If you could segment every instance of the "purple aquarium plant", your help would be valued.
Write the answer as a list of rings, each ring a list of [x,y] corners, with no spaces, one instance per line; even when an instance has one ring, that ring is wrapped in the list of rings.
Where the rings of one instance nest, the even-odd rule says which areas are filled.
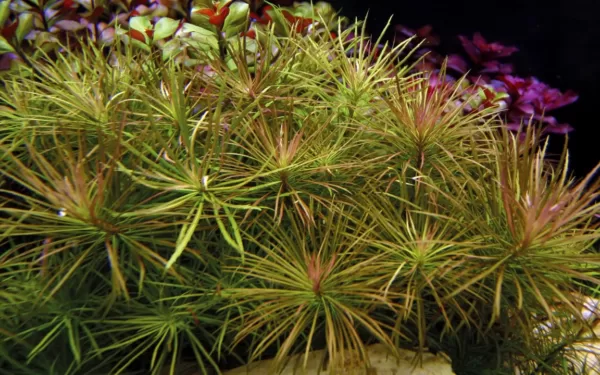
[[[493,61],[499,58],[511,56],[513,53],[518,51],[518,48],[504,46],[496,42],[489,43],[484,39],[480,33],[476,32],[471,40],[462,35],[458,37],[462,44],[465,51],[473,63],[477,65],[480,65],[486,62]]]
[[[440,38],[434,34],[431,26],[427,25],[415,30],[397,24],[395,28],[394,42],[398,43],[414,36],[409,46],[418,48],[414,56],[421,59],[415,66],[416,70],[436,73],[429,76],[435,80],[445,60],[446,71],[461,75],[466,75],[467,80],[474,85],[475,90],[479,89],[482,99],[481,105],[488,105],[501,99],[507,127],[516,131],[533,120],[541,124],[545,133],[566,134],[574,130],[570,124],[558,122],[556,118],[546,113],[573,103],[578,99],[578,94],[571,90],[563,92],[544,83],[533,77],[524,78],[514,75],[515,69],[513,64],[501,61],[500,59],[509,57],[519,50],[516,46],[506,46],[498,42],[489,42],[477,31],[471,39],[462,35],[458,36],[466,56],[454,53],[444,57],[431,48],[440,45]],[[471,106],[467,105],[466,110],[472,110]]]

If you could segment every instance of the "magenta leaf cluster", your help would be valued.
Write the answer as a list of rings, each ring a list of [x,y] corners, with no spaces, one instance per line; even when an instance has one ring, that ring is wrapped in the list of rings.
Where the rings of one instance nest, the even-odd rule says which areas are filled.
[[[571,90],[563,92],[544,83],[533,77],[524,78],[514,75],[514,65],[500,60],[509,57],[519,51],[517,47],[504,45],[498,42],[489,42],[477,31],[471,39],[462,35],[458,36],[467,58],[460,54],[451,54],[447,56],[443,56],[431,48],[440,45],[440,38],[433,34],[431,25],[427,25],[416,30],[411,29],[398,24],[395,28],[395,42],[400,42],[414,36],[409,46],[415,47],[420,43],[415,56],[424,58],[415,66],[419,70],[433,73],[429,76],[435,81],[445,59],[447,70],[466,77],[474,86],[482,89],[488,100],[493,92],[495,97],[501,95],[504,105],[504,111],[507,127],[512,130],[517,130],[534,120],[541,124],[545,133],[566,134],[574,130],[572,126],[566,123],[561,123],[554,117],[546,114],[551,111],[573,103],[578,99],[578,94]],[[491,102],[485,99],[480,105],[487,105]]]

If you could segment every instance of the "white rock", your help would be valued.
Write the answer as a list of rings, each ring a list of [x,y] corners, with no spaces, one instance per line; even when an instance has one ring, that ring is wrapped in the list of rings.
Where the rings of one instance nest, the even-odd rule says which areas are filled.
[[[366,347],[371,364],[370,368],[365,368],[364,363],[357,361],[357,363],[346,363],[343,369],[339,369],[329,372],[329,368],[323,368],[325,350],[319,350],[310,352],[306,368],[301,368],[304,359],[302,354],[292,356],[280,375],[328,375],[332,374],[349,375],[454,375],[449,359],[429,353],[422,354],[423,361],[421,366],[415,366],[413,362],[416,352],[400,349],[400,358],[394,358],[387,350],[384,345],[377,344]],[[272,360],[265,360],[224,372],[223,375],[272,375]]]
[[[573,361],[578,370],[583,371],[589,375],[600,375],[600,300],[588,297],[584,301],[584,306],[582,310],[582,316],[592,329],[585,329],[580,336],[582,341],[575,343],[571,348],[576,359]]]
[[[581,315],[585,321],[582,325],[575,316],[557,319],[558,326],[555,327],[556,323],[549,321],[545,321],[539,324],[533,331],[534,335],[544,336],[548,335],[552,336],[557,334],[555,330],[560,328],[561,323],[576,327],[579,331],[575,342],[564,348],[565,356],[574,372],[589,375],[600,375],[600,300],[585,296],[575,295],[575,301],[579,300],[582,306]],[[521,375],[518,369],[515,369],[515,375]]]

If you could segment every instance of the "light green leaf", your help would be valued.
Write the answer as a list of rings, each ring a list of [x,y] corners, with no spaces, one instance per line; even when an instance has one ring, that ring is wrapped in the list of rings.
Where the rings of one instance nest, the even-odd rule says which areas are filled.
[[[79,333],[78,324],[73,324],[70,318],[66,318],[64,322],[67,329],[69,345],[75,360],[78,364],[81,363],[81,353]]]
[[[335,15],[335,8],[328,2],[322,1],[318,1],[314,6],[314,12],[319,15],[323,16],[325,18]],[[313,15],[309,14],[308,14],[304,17],[310,17]]]
[[[162,47],[162,55],[163,61],[165,61],[174,57],[177,56],[178,53],[182,51],[181,41],[178,39],[172,39],[164,44]]]
[[[2,36],[0,36],[0,53],[14,52],[14,49],[10,43]]]
[[[218,41],[216,36],[214,32],[192,24],[186,23],[183,27],[183,33],[190,33],[190,37],[181,37],[181,40],[187,44],[199,50],[205,51],[212,50],[218,50]]]
[[[152,30],[152,25],[148,17],[144,16],[135,16],[130,19],[129,26],[133,29],[141,32],[145,34],[147,29],[148,30]]]
[[[53,342],[55,338],[59,335],[62,329],[64,328],[62,323],[57,323],[54,321],[50,323],[54,325],[54,326],[38,343],[28,354],[27,364],[31,363],[31,361]]]
[[[183,226],[176,243],[176,247],[174,252],[168,261],[165,270],[169,270],[178,259],[183,253],[187,245],[191,239],[197,227],[203,212],[203,200],[198,205],[197,211],[191,224],[187,224],[183,225]]]
[[[226,37],[228,38],[241,32],[246,30],[248,26],[249,18],[249,5],[244,2],[234,2],[229,6],[230,12],[224,22],[223,29],[226,33]]]
[[[44,51],[44,52],[48,52],[57,47],[59,43],[58,38],[54,34],[47,32],[40,32],[36,34],[34,42],[35,47]]]
[[[280,9],[277,8],[267,9],[266,13],[270,16],[273,21],[274,32],[278,35],[289,36],[290,28],[288,22],[283,15]]]
[[[177,29],[179,25],[179,21],[167,17],[163,17],[155,24],[153,40],[155,41],[163,39],[169,37],[173,35]]]
[[[184,23],[182,28],[182,32],[185,33],[192,33],[203,36],[208,37],[215,37],[215,32],[205,28],[189,23]]]
[[[33,14],[28,12],[19,15],[19,21],[15,36],[20,44],[33,28]]]
[[[496,92],[494,97],[494,101],[502,100],[505,99],[510,98],[510,95],[508,93],[502,92]]]
[[[129,38],[129,40],[133,46],[139,48],[148,52],[151,52],[151,47],[146,44],[135,39],[131,38]]]
[[[239,252],[243,261],[244,257],[244,251],[243,242],[241,236],[239,232],[239,228],[235,220],[234,215],[226,207],[222,207],[224,211],[233,232],[235,238],[232,238],[223,222],[220,218],[218,214],[219,208],[220,208],[218,204],[215,204],[215,213],[217,214],[215,217],[218,226],[223,237],[226,242]]]
[[[316,5],[307,2],[303,2],[298,4],[298,6],[294,7],[294,15],[302,17],[309,18],[313,16],[316,10]]]
[[[226,60],[226,66],[227,66],[229,70],[233,71],[237,71],[238,69],[236,62],[233,58],[229,57]]]
[[[252,54],[256,54],[259,50],[259,46],[257,41],[253,39],[249,38],[247,38],[246,41],[246,45],[245,47],[247,52],[249,52]]]
[[[10,11],[9,4],[10,6],[11,1],[7,0],[8,1],[4,1],[0,2],[0,26],[4,25],[4,24],[8,18]]]

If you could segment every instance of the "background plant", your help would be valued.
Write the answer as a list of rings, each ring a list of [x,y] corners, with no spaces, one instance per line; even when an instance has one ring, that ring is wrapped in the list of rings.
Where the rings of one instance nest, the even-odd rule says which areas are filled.
[[[504,62],[500,59],[509,57],[519,50],[513,46],[506,46],[498,42],[488,42],[480,33],[476,32],[471,39],[462,35],[458,36],[467,58],[455,52],[447,56],[447,67],[455,74],[466,75],[468,80],[474,84],[474,89],[480,92],[480,98],[469,105],[466,110],[481,106],[488,106],[491,99],[500,99],[504,102],[505,108],[504,116],[507,127],[512,130],[517,130],[523,126],[527,126],[532,119],[542,127],[545,132],[555,134],[567,134],[575,129],[567,123],[559,123],[556,118],[546,113],[573,103],[578,100],[578,96],[572,89],[564,92],[551,87],[534,77],[525,78],[514,75],[515,68],[513,64]],[[394,41],[402,42],[410,37],[415,37],[414,43],[421,43],[418,50],[413,56],[423,57],[418,66],[419,70],[433,72],[432,79],[438,80],[437,73],[445,59],[436,49],[440,44],[440,38],[434,34],[432,25],[427,25],[415,30],[396,24],[395,29]]]

